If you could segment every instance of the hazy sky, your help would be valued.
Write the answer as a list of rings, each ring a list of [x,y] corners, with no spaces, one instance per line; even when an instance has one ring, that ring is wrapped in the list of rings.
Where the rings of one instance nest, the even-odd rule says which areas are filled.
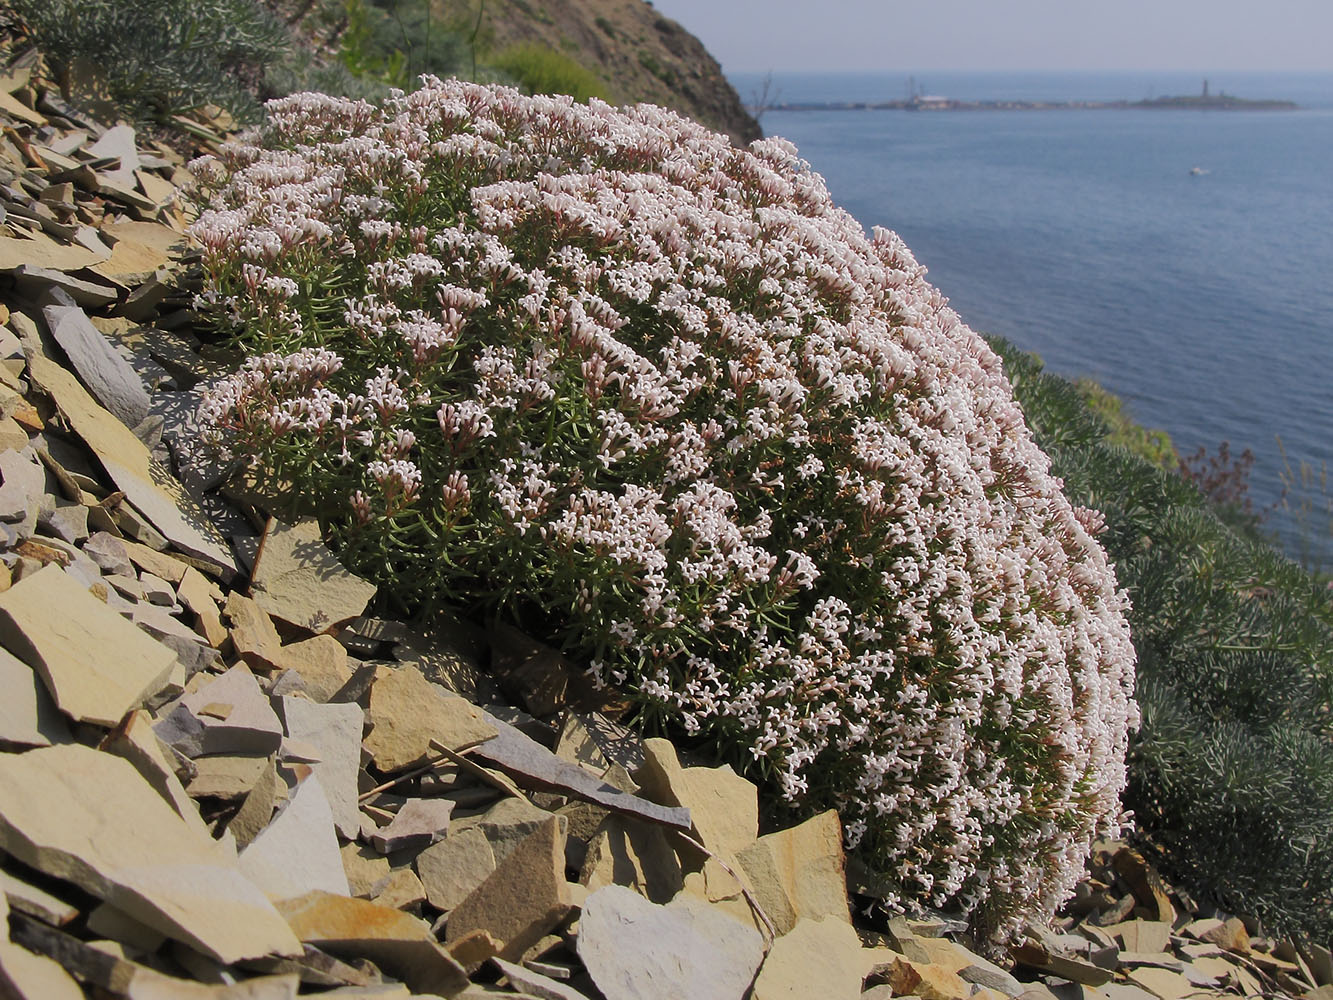
[[[1327,0],[906,0],[653,0],[654,6],[698,36],[727,71],[982,69],[1333,70],[1333,2]]]

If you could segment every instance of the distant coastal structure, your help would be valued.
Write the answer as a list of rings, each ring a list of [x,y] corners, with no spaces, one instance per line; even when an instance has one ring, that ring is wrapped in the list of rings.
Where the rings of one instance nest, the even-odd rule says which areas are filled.
[[[788,111],[876,110],[936,111],[966,111],[989,110],[1012,111],[1049,110],[1085,110],[1166,109],[1276,111],[1298,110],[1299,105],[1289,100],[1246,99],[1227,94],[1223,91],[1211,94],[1208,78],[1203,80],[1201,93],[1193,96],[1165,96],[1135,101],[1050,101],[1004,100],[968,101],[951,99],[946,96],[923,94],[914,77],[909,77],[906,99],[880,102],[789,102],[772,105],[770,110]]]

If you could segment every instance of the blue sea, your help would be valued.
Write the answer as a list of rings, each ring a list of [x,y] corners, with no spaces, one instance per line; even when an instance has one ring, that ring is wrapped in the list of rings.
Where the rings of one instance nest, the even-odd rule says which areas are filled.
[[[1210,92],[1297,101],[1294,112],[1082,110],[914,113],[901,111],[768,111],[761,119],[766,134],[788,137],[826,181],[836,200],[868,228],[876,224],[898,231],[964,320],[978,331],[997,333],[1041,355],[1051,370],[1069,376],[1090,375],[1123,398],[1135,420],[1168,431],[1182,455],[1228,441],[1233,451],[1254,450],[1250,494],[1256,508],[1273,508],[1283,495],[1281,449],[1297,474],[1302,461],[1317,470],[1333,461],[1333,74],[1208,73]],[[1126,100],[1199,93],[1205,73],[954,73],[912,73],[918,92],[963,100]],[[791,102],[886,101],[907,97],[909,73],[773,75],[769,97]],[[1268,524],[1293,555],[1314,542],[1313,559],[1333,563],[1328,512],[1305,530],[1280,507],[1268,515]],[[748,101],[762,82],[758,74],[736,74],[732,82]],[[1317,488],[1309,496],[1320,509],[1326,502]]]

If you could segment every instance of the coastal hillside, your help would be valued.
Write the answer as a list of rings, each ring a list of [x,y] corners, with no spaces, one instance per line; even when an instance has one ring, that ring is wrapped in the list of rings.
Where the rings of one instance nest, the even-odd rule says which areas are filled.
[[[566,54],[604,79],[614,103],[650,102],[666,106],[729,134],[735,141],[746,143],[760,136],[761,130],[723,74],[718,63],[698,39],[679,24],[657,12],[643,0],[551,0],[539,4],[523,0],[488,0],[484,8],[481,30],[496,52],[533,42]],[[476,9],[473,0],[447,0],[451,6]]]
[[[596,96],[615,104],[653,103],[666,106],[728,135],[742,145],[760,137],[762,131],[703,44],[678,23],[658,13],[645,0],[554,0],[538,3],[527,0],[315,0],[270,0],[269,5],[321,58],[349,66],[357,76],[399,76],[393,82],[408,89],[421,71],[489,82],[515,83],[526,91],[571,93],[578,97]]]

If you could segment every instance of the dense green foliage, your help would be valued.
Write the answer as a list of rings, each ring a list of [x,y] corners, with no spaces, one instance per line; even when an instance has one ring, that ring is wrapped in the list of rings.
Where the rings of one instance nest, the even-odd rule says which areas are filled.
[[[35,40],[67,94],[109,101],[122,113],[140,120],[159,120],[207,104],[219,104],[241,120],[257,117],[258,109],[250,89],[264,67],[287,52],[290,39],[284,27],[255,0],[12,0],[12,7]]]
[[[341,39],[341,60],[355,76],[373,78],[403,89],[411,89],[420,75],[428,73],[443,76],[463,74],[472,59],[468,40],[458,26],[433,18],[429,6],[420,0],[345,0],[347,24]]]
[[[524,92],[538,94],[566,94],[581,102],[597,97],[605,99],[608,95],[605,84],[593,73],[567,55],[540,44],[528,43],[509,47],[492,58],[489,62],[496,70],[512,79]]]
[[[1137,650],[1142,727],[1131,747],[1126,806],[1135,812],[1139,833],[1171,874],[1232,911],[1259,916],[1272,929],[1305,933],[1324,941],[1333,931],[1333,745],[1329,743],[1328,710],[1333,682],[1333,602],[1324,583],[1255,538],[1234,529],[1192,483],[1113,443],[1109,426],[1091,410],[1075,385],[1042,371],[1040,363],[1001,340],[995,342],[1028,420],[1072,500],[1103,511],[1107,530],[1100,536],[1132,601],[1131,628]]]

